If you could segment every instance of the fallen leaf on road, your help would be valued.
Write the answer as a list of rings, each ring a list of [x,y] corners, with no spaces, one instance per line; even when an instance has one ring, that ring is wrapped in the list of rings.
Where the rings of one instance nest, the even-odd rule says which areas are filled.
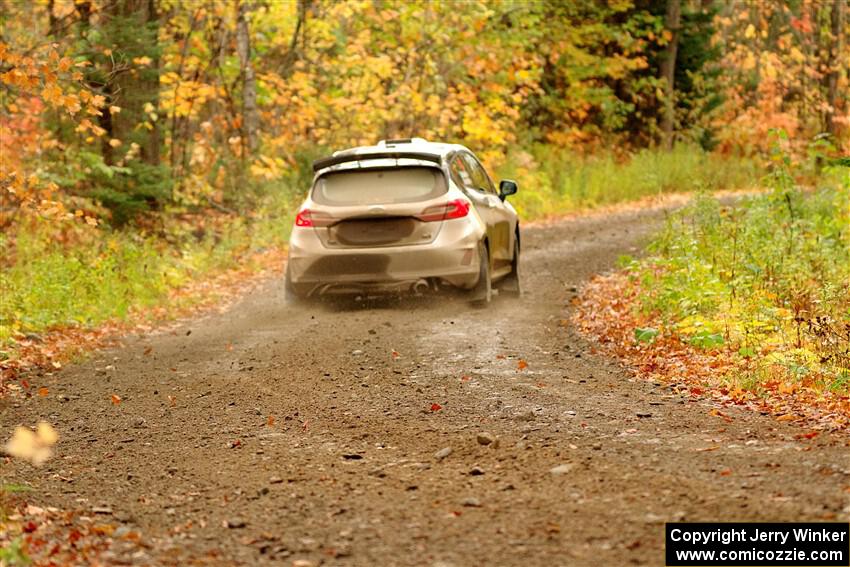
[[[528,367],[528,363],[523,359],[519,359],[518,363],[517,364],[517,371],[522,370],[527,368]]]
[[[391,355],[393,359],[396,359],[400,357],[400,353],[393,349],[391,352]]]
[[[812,439],[818,435],[820,433],[817,431],[810,431],[812,432],[801,434],[794,436],[798,439]]]
[[[45,387],[40,387],[38,390],[38,395],[42,397],[46,397],[49,393],[49,389]]]
[[[114,405],[118,405],[120,404],[122,400],[121,397],[115,394],[114,394],[112,395],[111,396],[111,400]]]
[[[269,415],[267,421],[266,425],[270,427],[273,427],[275,422],[275,418],[273,415]]]
[[[36,466],[40,466],[52,456],[52,446],[58,441],[58,435],[54,428],[46,422],[42,421],[38,423],[35,431],[23,426],[16,427],[13,435],[5,445],[5,452],[12,457],[26,460]]]
[[[720,417],[726,421],[727,422],[733,422],[732,418],[717,409],[714,409],[710,410],[709,414],[716,417]]]
[[[153,346],[149,346],[144,349],[143,354],[146,356],[151,354],[153,350]]]
[[[436,403],[432,403],[432,404],[430,407],[430,411],[434,412],[438,411],[442,409],[442,407],[440,404]]]

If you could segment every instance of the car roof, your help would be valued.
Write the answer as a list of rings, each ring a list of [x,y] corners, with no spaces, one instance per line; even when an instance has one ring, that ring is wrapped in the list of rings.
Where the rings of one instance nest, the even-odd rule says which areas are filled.
[[[316,172],[346,163],[361,161],[353,158],[376,159],[398,159],[439,162],[451,153],[460,150],[469,151],[464,145],[433,142],[421,138],[383,139],[372,146],[360,146],[334,152],[331,156],[318,160],[313,164],[313,168]]]
[[[409,152],[416,152],[427,153],[443,157],[457,150],[467,150],[463,145],[428,141],[422,138],[415,138],[389,139],[380,141],[376,144],[371,146],[360,146],[334,152],[332,156],[350,155],[354,154],[359,155],[367,155],[371,153],[383,153],[388,151]]]

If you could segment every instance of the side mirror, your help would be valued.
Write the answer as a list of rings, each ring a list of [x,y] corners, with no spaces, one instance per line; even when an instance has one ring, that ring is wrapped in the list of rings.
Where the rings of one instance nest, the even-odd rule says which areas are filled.
[[[499,197],[503,202],[507,196],[517,193],[518,187],[515,181],[509,180],[501,180],[499,187]]]

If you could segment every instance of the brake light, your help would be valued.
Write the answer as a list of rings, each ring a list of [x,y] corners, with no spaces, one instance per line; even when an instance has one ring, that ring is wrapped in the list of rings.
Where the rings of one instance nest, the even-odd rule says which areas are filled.
[[[428,222],[441,221],[466,217],[470,209],[470,203],[462,199],[458,199],[443,204],[431,206],[427,208],[419,215],[415,217],[421,221]]]
[[[297,213],[295,220],[295,226],[302,227],[325,227],[333,223],[333,218],[325,213],[304,209]]]

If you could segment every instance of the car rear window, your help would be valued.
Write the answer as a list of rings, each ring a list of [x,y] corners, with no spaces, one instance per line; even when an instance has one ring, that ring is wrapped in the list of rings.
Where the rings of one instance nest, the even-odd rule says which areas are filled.
[[[318,179],[314,187],[312,197],[317,203],[329,205],[386,204],[402,203],[429,200],[447,192],[446,180],[441,170],[427,167],[403,167],[405,168],[365,169],[327,173]]]

